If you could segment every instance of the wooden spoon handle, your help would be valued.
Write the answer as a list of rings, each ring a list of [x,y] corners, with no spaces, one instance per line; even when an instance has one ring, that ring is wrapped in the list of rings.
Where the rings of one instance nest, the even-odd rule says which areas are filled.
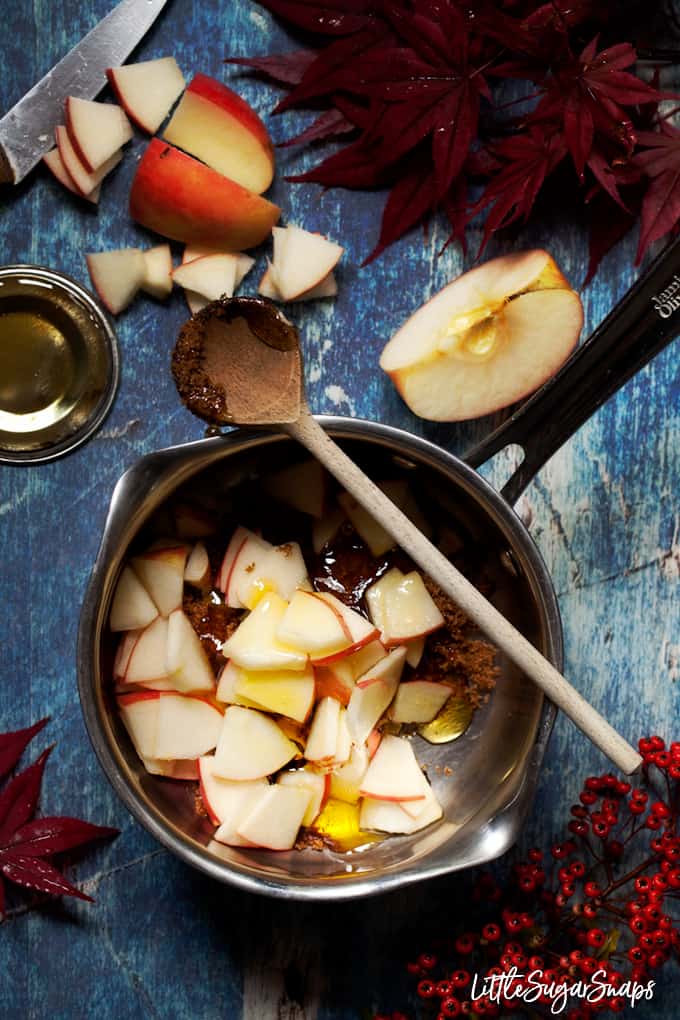
[[[280,427],[309,450],[360,504],[364,506],[411,557],[460,607],[498,647],[562,709],[591,741],[625,774],[633,773],[641,764],[641,757],[506,618],[451,564],[405,515],[331,439],[306,408],[297,422]]]

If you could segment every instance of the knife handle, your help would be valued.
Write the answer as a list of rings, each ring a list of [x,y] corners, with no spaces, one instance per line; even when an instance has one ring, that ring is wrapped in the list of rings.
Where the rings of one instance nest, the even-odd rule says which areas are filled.
[[[15,175],[2,143],[0,143],[0,185],[5,184],[15,184]]]

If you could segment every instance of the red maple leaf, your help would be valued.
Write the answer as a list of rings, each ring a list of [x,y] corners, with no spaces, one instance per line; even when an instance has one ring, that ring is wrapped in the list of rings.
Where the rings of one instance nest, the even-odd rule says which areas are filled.
[[[634,157],[633,162],[644,174],[650,180],[642,202],[640,235],[636,259],[639,264],[650,244],[677,228],[680,217],[680,131],[662,119],[659,132],[639,132],[638,142],[646,148]]]
[[[0,917],[4,914],[5,892],[2,879],[50,895],[66,895],[88,900],[92,899],[70,883],[48,858],[95,840],[117,835],[118,829],[99,826],[70,817],[50,817],[33,819],[40,793],[44,768],[51,749],[46,749],[35,763],[9,780],[0,793]],[[0,775],[5,775],[16,765],[28,743],[48,722],[44,719],[24,730],[0,734]]]

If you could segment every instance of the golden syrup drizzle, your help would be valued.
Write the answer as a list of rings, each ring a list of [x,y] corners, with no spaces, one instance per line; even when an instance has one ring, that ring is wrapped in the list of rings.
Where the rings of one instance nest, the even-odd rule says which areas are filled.
[[[353,804],[330,797],[326,804],[314,823],[313,829],[332,840],[339,850],[343,852],[361,850],[385,838],[382,834],[363,831],[359,828],[359,818],[360,808],[359,804]]]
[[[456,698],[449,698],[435,718],[430,722],[418,727],[418,734],[432,744],[448,743],[462,736],[469,727],[474,711],[472,705],[464,699]]]

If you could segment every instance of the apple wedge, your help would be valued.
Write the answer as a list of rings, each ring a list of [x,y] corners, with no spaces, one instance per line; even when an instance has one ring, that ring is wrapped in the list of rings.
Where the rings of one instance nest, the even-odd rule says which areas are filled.
[[[223,778],[235,780],[250,780],[265,777],[279,770],[298,753],[296,745],[286,737],[274,721],[266,715],[258,711],[240,706],[230,706],[226,711],[215,754],[214,774]]]
[[[321,598],[319,593],[300,590],[295,592],[286,609],[277,631],[278,639],[306,654],[321,656],[349,647],[351,643],[351,636],[348,631],[343,618],[327,601]]]
[[[323,467],[318,460],[305,460],[282,469],[266,477],[263,483],[264,490],[277,500],[317,519],[322,518],[327,498],[327,478]]]
[[[205,755],[198,760],[199,784],[201,798],[211,821],[214,825],[219,826],[237,809],[243,814],[243,807],[245,802],[251,800],[251,796],[268,787],[267,780],[263,778],[244,782],[238,782],[222,778],[214,774],[214,755]]]
[[[134,570],[163,616],[168,616],[182,604],[185,565],[189,549],[184,545],[162,545],[151,549],[140,555],[132,558],[131,565]]]
[[[89,173],[94,173],[104,166],[132,137],[133,133],[131,126],[122,108],[117,105],[68,96],[65,103],[66,128],[72,145],[80,161]]]
[[[174,240],[217,247],[224,251],[239,251],[256,246],[266,238],[281,214],[278,207],[200,162],[157,139],[152,139],[137,169],[130,194],[130,213],[132,218],[146,227]]]
[[[425,648],[426,636],[418,637],[406,643],[407,650],[406,663],[414,669],[417,668],[422,658]]]
[[[305,652],[288,644],[279,635],[280,626],[289,604],[274,592],[265,595],[258,603],[254,610],[241,622],[236,630],[224,644],[222,653],[243,669],[258,670],[278,669],[300,671],[306,669],[308,657]]]
[[[249,781],[239,781],[221,780],[220,797],[219,807],[222,820],[218,829],[214,834],[214,840],[225,845],[241,847],[254,845],[247,840],[239,836],[237,830],[239,826],[262,798],[269,786],[266,778]],[[218,781],[216,776],[214,782]]]
[[[98,253],[90,253],[86,255],[87,268],[94,288],[104,305],[111,314],[118,314],[127,308],[143,284],[145,277],[145,263],[142,251],[138,247]]]
[[[256,709],[260,711],[266,711],[265,706],[236,693],[236,685],[246,672],[230,661],[226,663],[219,675],[218,687],[215,696],[218,701],[225,704],[233,704]],[[267,671],[258,671],[258,675],[272,675]]]
[[[257,801],[245,819],[238,827],[237,832],[240,837],[257,846],[280,851],[292,849],[296,841],[299,829],[308,809],[312,796],[312,791],[301,787],[276,784],[268,787]]]
[[[116,587],[109,616],[109,626],[112,631],[122,631],[145,628],[158,616],[158,609],[144,586],[130,566],[125,566],[122,571]]]
[[[216,581],[216,587],[224,594],[227,605],[233,608],[247,608],[247,600],[251,592],[254,575],[265,554],[273,548],[271,544],[245,527],[237,527],[227,547]]]
[[[239,95],[222,83],[203,74],[196,74],[189,85],[163,134],[166,140],[201,160],[210,167],[248,189],[259,194],[267,190],[272,181],[274,173],[274,150],[265,126],[252,108]]]
[[[199,772],[197,760],[188,759],[178,760],[164,760],[145,757],[142,759],[145,769],[150,774],[181,781],[199,781]]]
[[[317,705],[305,747],[305,756],[308,761],[322,765],[330,765],[334,762],[338,743],[338,732],[341,709],[340,703],[331,697],[325,697]]]
[[[169,296],[172,290],[172,258],[169,244],[162,244],[143,251],[144,265],[144,276],[140,288],[151,296],[161,300]]]
[[[311,826],[323,807],[328,797],[331,781],[330,776],[318,773],[306,766],[301,768],[283,772],[276,781],[280,785],[303,789],[311,794],[310,802],[300,824],[306,826]]]
[[[195,245],[186,245],[181,259],[183,265],[197,259],[212,255],[233,254],[205,246]],[[243,253],[236,253],[236,267],[234,285],[235,291],[256,262],[253,258]],[[200,307],[204,307],[207,302],[202,296],[191,291],[186,291],[186,297],[193,314],[201,308],[193,308],[194,301],[201,302]]]
[[[314,668],[315,684],[315,695],[317,700],[326,697],[336,698],[345,708],[348,704],[355,685],[353,672],[346,659],[342,659],[327,666]]]
[[[352,676],[355,681],[366,674],[368,671],[387,655],[387,650],[377,638],[362,647],[342,661],[342,665],[346,665],[351,671]],[[334,668],[332,664],[330,668]]]
[[[330,272],[320,283],[290,301],[297,302],[333,297],[337,295],[338,288],[334,273]],[[270,263],[259,281],[258,293],[262,296],[274,301],[283,301],[282,296],[276,284],[273,268]]]
[[[312,545],[315,553],[319,555],[324,548],[337,534],[342,525],[346,519],[344,512],[340,509],[336,508],[320,519],[314,521],[312,527]]]
[[[137,632],[137,637],[131,649],[121,678],[124,683],[133,683],[158,689],[167,689],[173,685],[167,683],[168,677],[167,656],[168,627],[166,618],[159,616],[142,631]]]
[[[155,757],[158,729],[160,698],[160,692],[145,691],[121,695],[116,699],[120,714],[136,751],[142,759]]]
[[[365,598],[370,618],[378,630],[384,635],[386,621],[385,616],[385,595],[392,587],[396,587],[401,581],[404,575],[398,568],[393,567],[384,574],[365,591]]]
[[[395,834],[409,834],[422,830],[442,817],[443,811],[430,785],[423,775],[423,800],[419,802],[420,810],[416,817],[411,816],[400,804],[384,800],[371,799],[366,797],[362,800],[359,821],[360,829],[379,831]]]
[[[355,805],[361,797],[360,788],[369,764],[369,759],[367,747],[363,744],[353,746],[348,761],[330,774],[330,796]]]
[[[177,608],[168,616],[167,643],[167,669],[174,689],[184,692],[203,691],[215,691],[215,677],[201,640],[190,621],[181,608]]]
[[[82,197],[94,204],[97,204],[100,194],[101,188],[100,184],[96,185],[92,191],[87,194],[83,194],[67,170],[59,153],[58,148],[54,148],[43,157],[43,161],[56,179],[68,190],[80,197]]]
[[[238,589],[242,604],[247,608],[253,608],[265,592],[274,591],[287,600],[291,599],[297,589],[311,590],[311,586],[299,543],[292,542],[272,547],[264,551],[247,577],[243,579]]]
[[[204,298],[209,302],[216,300],[223,296],[232,297],[234,292],[238,258],[237,254],[213,254],[201,257],[180,265],[173,270],[172,277],[175,283]]]
[[[413,680],[399,684],[395,697],[389,709],[388,715],[392,721],[400,723],[426,723],[434,719],[451,694],[451,688],[445,684],[426,680]]]
[[[427,590],[420,574],[415,570],[401,578],[397,584],[390,585],[385,592],[383,600],[384,620],[382,639],[387,646],[409,642],[435,631],[444,624],[444,618]]]
[[[110,158],[95,171],[88,171],[77,155],[65,126],[59,125],[55,129],[55,139],[59,155],[65,171],[73,182],[79,193],[84,197],[92,194],[104,178],[122,159],[122,151],[118,150],[112,154]]]
[[[333,759],[333,765],[334,769],[347,763],[350,757],[352,746],[352,738],[348,728],[346,719],[347,713],[345,708],[341,706],[339,715],[337,740],[335,753]]]
[[[414,753],[411,742],[406,738],[386,734],[368,767],[360,788],[361,795],[375,799],[399,802],[414,801],[421,801],[425,799],[422,781],[423,775]]]
[[[405,662],[406,650],[402,647],[397,647],[384,658],[379,661],[358,679],[347,708],[347,724],[351,737],[356,745],[363,744],[394,698]]]
[[[372,515],[347,492],[341,492],[338,496],[338,501],[342,509],[363,541],[368,547],[373,556],[378,557],[390,550],[397,544],[395,540]]]
[[[355,652],[375,640],[379,636],[376,628],[367,618],[348,606],[329,592],[317,592],[316,597],[327,604],[338,617],[345,632],[348,636],[348,643],[346,647],[336,651],[328,650],[322,653],[311,653],[311,660],[318,665],[328,665]]]
[[[197,695],[161,692],[159,698],[158,722],[155,747],[150,757],[162,759],[196,759],[215,749],[222,728],[223,720],[222,712],[208,699]]]
[[[210,586],[210,563],[208,553],[206,547],[203,542],[198,542],[191,551],[187,559],[184,572],[184,581],[189,584],[200,589]]]
[[[548,253],[538,250],[499,257],[460,276],[419,309],[391,339],[382,352],[379,364],[391,378],[406,403],[415,414],[433,421],[454,421],[480,417],[507,406],[527,396],[560,368],[576,344],[584,321],[581,301]]]
[[[264,710],[285,716],[301,723],[305,722],[311,712],[315,696],[315,682],[313,668],[309,666],[301,672],[257,671],[239,670],[235,685],[235,695],[239,698],[255,703]]]
[[[114,658],[113,671],[114,682],[119,683],[123,683],[129,662],[136,643],[139,637],[144,631],[140,629],[138,630],[131,630],[122,634],[119,640]]]
[[[328,277],[342,255],[344,250],[341,246],[330,241],[322,235],[310,232],[291,224],[285,230],[285,239],[281,234],[275,239],[274,258],[272,266],[274,285],[283,301],[292,301],[307,293]]]
[[[107,69],[106,73],[110,84],[119,102],[128,116],[138,127],[150,134],[154,134],[158,129],[173,105],[182,93],[185,87],[184,77],[174,57],[166,57]]]

